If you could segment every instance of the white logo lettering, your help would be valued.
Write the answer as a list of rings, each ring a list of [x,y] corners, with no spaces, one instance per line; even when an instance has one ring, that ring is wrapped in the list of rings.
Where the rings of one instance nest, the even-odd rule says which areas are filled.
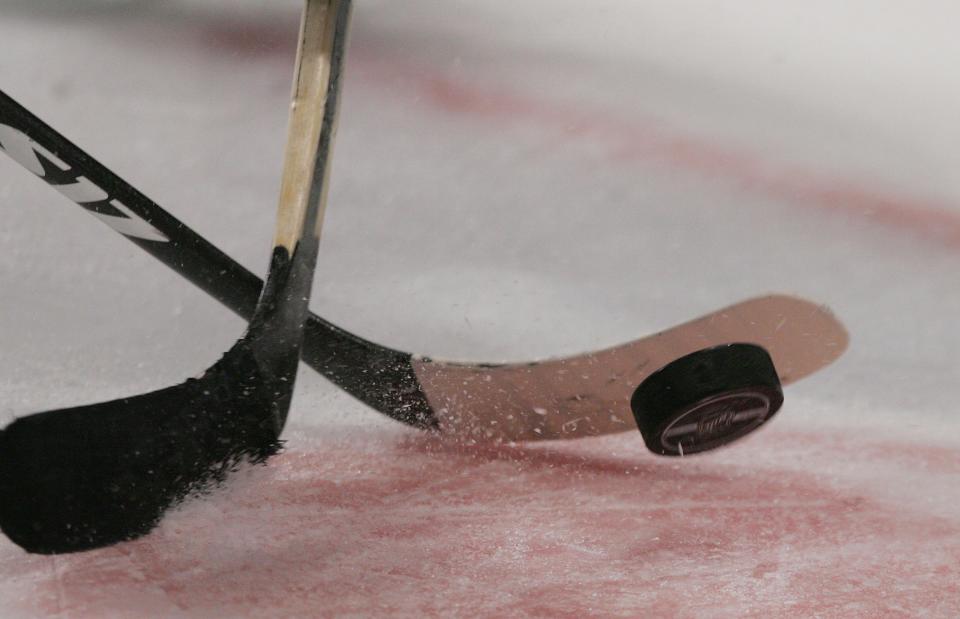
[[[42,146],[32,141],[28,136],[17,130],[4,124],[0,124],[0,148],[8,153],[12,158],[37,176],[43,178],[46,173],[37,155],[42,155],[52,163],[64,171],[70,170],[70,166],[65,163]]]
[[[109,193],[85,177],[80,176],[68,184],[56,183],[46,177],[46,173],[41,158],[56,166],[65,172],[70,170],[70,166],[42,146],[36,143],[21,131],[0,123],[0,148],[31,172],[49,183],[65,196],[79,205],[92,204],[106,201],[110,198]],[[109,203],[112,207],[121,212],[122,216],[109,215],[87,208],[92,214],[118,232],[127,236],[158,242],[169,242],[169,238],[116,199],[111,199]]]
[[[96,212],[92,212],[92,214],[121,234],[152,241],[166,242],[170,239],[148,223],[138,217],[118,200],[112,200],[110,204],[125,215],[125,217],[117,217]]]

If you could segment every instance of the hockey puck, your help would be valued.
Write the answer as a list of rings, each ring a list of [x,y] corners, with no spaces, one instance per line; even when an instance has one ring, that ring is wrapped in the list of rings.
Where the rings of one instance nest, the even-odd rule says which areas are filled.
[[[743,437],[763,424],[779,410],[784,400],[780,380],[770,355],[762,347],[751,344],[734,343],[701,350],[677,359],[647,377],[635,391],[631,399],[631,407],[641,433],[648,448],[655,453],[667,456],[682,456],[714,449]]]

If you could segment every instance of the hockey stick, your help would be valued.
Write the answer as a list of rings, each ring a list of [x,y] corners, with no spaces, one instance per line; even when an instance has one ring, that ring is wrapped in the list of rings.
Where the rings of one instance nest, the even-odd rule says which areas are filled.
[[[0,434],[0,527],[13,541],[32,553],[58,553],[86,550],[138,537],[150,531],[172,503],[223,478],[242,461],[260,462],[276,452],[292,397],[327,191],[330,158],[350,0],[307,0],[302,19],[289,129],[273,253],[267,280],[245,335],[219,361],[198,378],[157,392],[100,404],[36,414],[15,421]]]
[[[770,351],[785,385],[831,364],[845,349],[848,335],[828,311],[801,299],[779,296],[748,300],[664,332],[612,348],[559,359],[514,364],[452,363],[418,357],[364,340],[311,313],[307,320],[301,358],[321,374],[374,409],[404,423],[452,435],[479,439],[526,440],[571,438],[636,429],[630,410],[630,393],[649,371],[697,348],[732,342],[755,342]],[[0,91],[0,148],[59,191],[249,321],[262,283],[252,274]]]

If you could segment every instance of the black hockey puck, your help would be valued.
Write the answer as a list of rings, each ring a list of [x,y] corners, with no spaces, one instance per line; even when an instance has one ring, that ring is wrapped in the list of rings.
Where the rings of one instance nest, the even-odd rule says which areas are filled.
[[[743,437],[764,423],[779,410],[784,400],[780,380],[770,355],[759,345],[736,343],[701,350],[675,360],[647,377],[633,393],[631,405],[636,421],[648,448],[655,453],[668,456],[682,456],[714,449]]]

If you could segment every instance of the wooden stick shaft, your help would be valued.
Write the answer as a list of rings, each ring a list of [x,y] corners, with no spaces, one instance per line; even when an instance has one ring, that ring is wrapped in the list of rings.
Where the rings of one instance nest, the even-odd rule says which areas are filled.
[[[315,235],[319,237],[328,190],[329,158],[325,152],[317,159],[319,149],[323,147],[320,139],[327,105],[333,59],[338,42],[337,17],[345,0],[307,0],[302,18],[291,106],[291,111],[282,180],[275,243],[293,253],[299,240],[312,231],[306,230],[309,220],[316,218]],[[311,200],[317,200],[316,211],[310,216]],[[313,194],[319,188],[319,195]]]

